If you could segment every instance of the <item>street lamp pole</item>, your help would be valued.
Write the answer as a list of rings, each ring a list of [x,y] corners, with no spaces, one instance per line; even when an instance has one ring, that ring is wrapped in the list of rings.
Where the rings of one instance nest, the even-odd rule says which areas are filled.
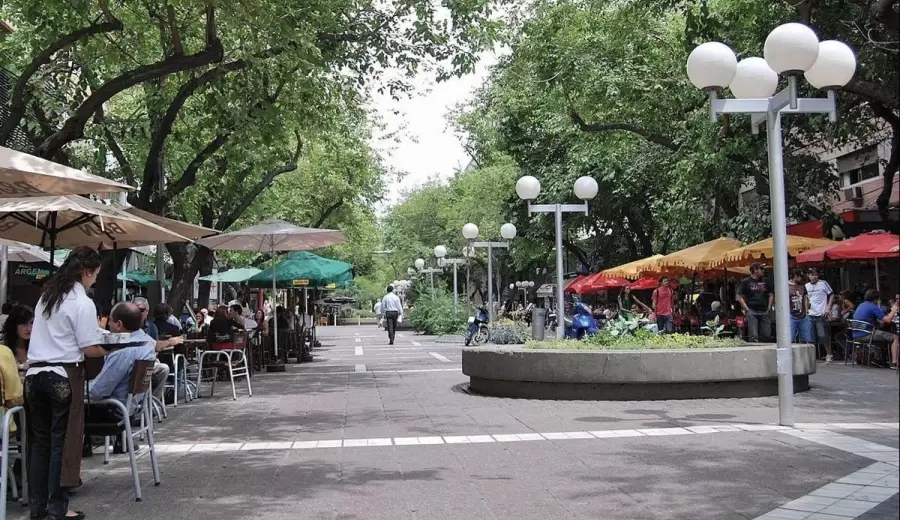
[[[705,43],[692,50],[687,63],[687,74],[694,85],[709,92],[711,118],[714,123],[720,114],[750,114],[753,134],[758,133],[759,124],[766,122],[773,246],[776,323],[776,360],[779,395],[779,424],[786,426],[794,426],[793,356],[790,323],[786,226],[787,221],[784,182],[781,115],[807,113],[827,114],[831,123],[837,120],[835,88],[846,85],[855,73],[856,59],[852,50],[843,43],[835,41],[820,41],[812,29],[800,23],[788,23],[775,28],[767,37],[764,48],[765,59],[756,57],[745,58],[738,62],[735,53],[726,45],[716,42]],[[827,98],[798,98],[798,83],[799,74],[804,75],[812,87],[827,90]],[[719,98],[718,93],[727,85],[736,98],[730,99]],[[787,77],[787,87],[776,94],[779,73]]]
[[[486,241],[474,241],[478,234],[478,229],[476,225],[470,223],[463,226],[463,235],[469,242],[469,247],[474,248],[486,248],[488,261],[487,272],[488,294],[488,313],[490,322],[493,323],[494,318],[493,297],[493,264],[492,260],[494,248],[509,248],[509,240],[515,237],[517,232],[516,227],[510,223],[503,224],[500,229],[501,237],[507,240],[502,242]]]
[[[534,176],[523,176],[516,182],[516,189],[517,195],[528,203],[528,212],[530,217],[534,213],[554,213],[557,273],[556,278],[557,320],[556,332],[559,339],[564,339],[565,329],[564,274],[562,217],[564,213],[580,213],[589,214],[589,207],[587,201],[595,197],[598,191],[598,184],[593,178],[585,176],[579,178],[575,181],[574,190],[577,197],[583,201],[581,204],[532,204],[532,200],[536,199],[540,192],[540,182]]]

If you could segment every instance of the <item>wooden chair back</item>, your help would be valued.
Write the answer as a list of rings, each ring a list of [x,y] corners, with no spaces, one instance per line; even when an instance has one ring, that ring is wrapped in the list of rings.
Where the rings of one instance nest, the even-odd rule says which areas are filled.
[[[129,387],[129,393],[136,394],[140,394],[146,392],[151,388],[152,378],[155,362],[151,360],[139,360],[134,362],[131,379]]]

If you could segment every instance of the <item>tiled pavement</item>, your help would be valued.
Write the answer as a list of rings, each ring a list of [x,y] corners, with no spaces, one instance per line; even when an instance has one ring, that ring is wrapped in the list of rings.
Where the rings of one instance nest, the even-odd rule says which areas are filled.
[[[140,461],[144,486],[144,502],[134,503],[127,463],[120,456],[105,468],[95,458],[86,462],[84,484],[72,501],[92,518],[426,519],[721,519],[784,518],[864,519],[897,518],[898,377],[887,370],[825,366],[812,378],[813,390],[797,396],[797,429],[786,431],[775,426],[777,407],[775,398],[637,402],[571,402],[488,398],[466,394],[459,366],[461,346],[405,333],[392,349],[376,328],[324,328],[314,364],[291,365],[286,374],[264,374],[253,379],[254,397],[248,399],[241,390],[235,402],[218,386],[216,397],[177,407],[157,430],[163,485],[153,488],[146,459]],[[10,518],[20,518],[18,508],[11,508]]]

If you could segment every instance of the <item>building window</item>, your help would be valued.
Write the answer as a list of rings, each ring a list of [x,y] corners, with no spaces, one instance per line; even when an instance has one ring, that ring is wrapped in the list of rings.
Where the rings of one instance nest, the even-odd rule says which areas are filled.
[[[842,172],[841,175],[841,186],[845,188],[851,187],[864,182],[865,181],[880,176],[880,169],[878,163],[874,162],[851,170]]]

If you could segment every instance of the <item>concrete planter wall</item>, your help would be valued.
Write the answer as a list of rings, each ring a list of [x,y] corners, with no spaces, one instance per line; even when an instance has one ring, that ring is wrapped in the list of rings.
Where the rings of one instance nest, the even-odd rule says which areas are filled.
[[[515,347],[489,346],[463,349],[461,370],[470,378],[470,390],[486,395],[544,399],[641,400],[750,397],[777,395],[776,351],[773,344],[760,344],[740,347],[669,350],[594,350],[538,350]],[[793,345],[793,367],[795,391],[809,390],[809,375],[816,371],[815,345]]]

